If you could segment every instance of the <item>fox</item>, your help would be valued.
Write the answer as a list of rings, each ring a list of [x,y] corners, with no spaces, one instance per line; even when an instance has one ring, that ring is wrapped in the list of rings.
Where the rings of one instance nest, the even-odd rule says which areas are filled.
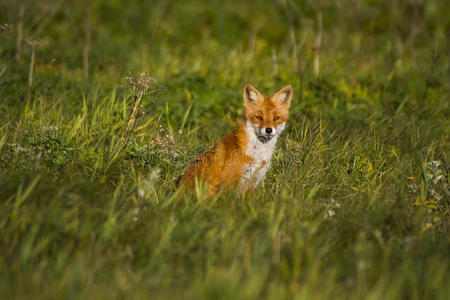
[[[244,112],[244,119],[239,121],[234,131],[221,139],[210,149],[196,157],[188,167],[180,178],[178,186],[184,187],[193,194],[198,184],[204,184],[208,196],[213,196],[221,189],[230,189],[242,193],[248,190],[254,190],[263,179],[270,168],[272,155],[279,137],[285,128],[288,117],[291,100],[293,96],[293,89],[291,85],[286,85],[272,96],[263,96],[253,85],[246,83],[243,88]]]

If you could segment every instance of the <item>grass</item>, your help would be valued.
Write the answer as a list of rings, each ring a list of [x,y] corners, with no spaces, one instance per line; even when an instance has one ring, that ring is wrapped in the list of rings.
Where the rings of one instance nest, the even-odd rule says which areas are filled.
[[[100,1],[74,2],[1,1],[0,105],[0,294],[4,298],[163,298],[382,299],[449,299],[449,218],[449,56],[450,7],[444,0],[422,1],[276,1],[272,3],[205,1]],[[289,82],[294,86],[294,97],[287,127],[278,143],[269,174],[253,195],[236,196],[224,191],[212,200],[202,195],[178,197],[175,183],[194,156],[209,147],[231,130],[243,113],[241,90],[245,81],[270,94]],[[136,125],[128,127],[135,100],[136,84],[129,86],[126,77],[138,78],[143,71],[159,81],[147,91],[165,90],[145,95],[133,115]],[[34,47],[33,79],[29,84],[30,62]]]

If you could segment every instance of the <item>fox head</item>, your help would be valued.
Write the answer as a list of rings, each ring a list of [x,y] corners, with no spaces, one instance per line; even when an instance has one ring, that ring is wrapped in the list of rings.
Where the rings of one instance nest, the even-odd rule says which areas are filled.
[[[250,84],[245,84],[244,87],[243,92],[246,126],[251,130],[253,130],[258,140],[264,143],[279,135],[284,129],[289,113],[289,108],[293,93],[293,89],[291,85],[285,86],[271,97],[262,95],[255,87]]]

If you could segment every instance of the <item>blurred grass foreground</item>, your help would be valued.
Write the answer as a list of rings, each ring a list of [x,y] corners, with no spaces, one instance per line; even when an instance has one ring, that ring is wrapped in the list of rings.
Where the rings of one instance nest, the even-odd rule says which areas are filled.
[[[450,5],[448,0],[367,0],[187,1],[163,0],[147,1],[101,0],[89,1],[39,0],[0,0],[0,299],[124,298],[160,299],[450,299],[449,165]],[[212,145],[222,136],[231,131],[243,112],[241,90],[246,81],[269,94],[290,83],[295,87],[289,123],[277,146],[269,174],[253,195],[238,196],[225,192],[210,200],[202,194],[179,197],[175,182],[194,156]]]

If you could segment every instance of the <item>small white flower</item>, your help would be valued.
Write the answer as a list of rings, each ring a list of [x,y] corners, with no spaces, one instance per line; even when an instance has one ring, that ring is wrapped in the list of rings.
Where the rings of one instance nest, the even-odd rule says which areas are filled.
[[[432,165],[436,167],[439,167],[441,163],[441,161],[432,161]]]
[[[331,198],[328,203],[327,206],[327,212],[329,217],[333,217],[336,213],[336,211],[335,210],[340,208],[340,203],[333,198]]]
[[[17,146],[17,150],[21,152],[26,152],[29,150],[26,148],[21,146]]]
[[[44,127],[43,130],[46,131],[52,132],[53,131],[58,131],[59,128],[56,126],[55,126],[51,125],[53,126]]]

